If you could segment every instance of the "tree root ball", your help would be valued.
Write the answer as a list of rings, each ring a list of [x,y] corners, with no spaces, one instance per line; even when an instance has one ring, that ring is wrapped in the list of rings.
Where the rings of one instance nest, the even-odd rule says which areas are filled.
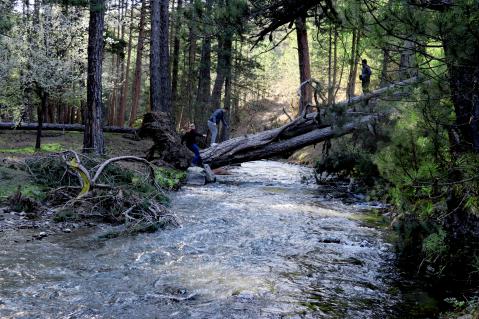
[[[188,168],[193,156],[192,152],[185,146],[181,144],[181,137],[176,131],[170,115],[168,113],[160,112],[151,112],[144,115],[142,125],[139,132],[139,136],[143,138],[148,137],[153,139],[154,144],[147,153],[147,160],[151,161],[156,160],[167,163],[177,169],[184,170]]]

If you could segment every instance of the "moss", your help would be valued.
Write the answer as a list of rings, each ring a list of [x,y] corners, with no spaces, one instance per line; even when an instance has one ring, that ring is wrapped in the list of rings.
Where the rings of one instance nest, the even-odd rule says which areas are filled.
[[[28,146],[24,147],[21,147],[17,148],[13,147],[9,148],[2,148],[0,149],[0,153],[10,153],[21,154],[32,155],[38,152],[34,147],[35,146]],[[50,143],[46,144],[43,144],[40,149],[39,152],[43,152],[47,153],[52,152],[57,152],[64,151],[64,149],[62,145],[58,143]]]
[[[380,210],[371,210],[370,212],[352,215],[351,219],[357,220],[369,227],[380,228],[384,228],[388,226],[388,219],[382,214]]]

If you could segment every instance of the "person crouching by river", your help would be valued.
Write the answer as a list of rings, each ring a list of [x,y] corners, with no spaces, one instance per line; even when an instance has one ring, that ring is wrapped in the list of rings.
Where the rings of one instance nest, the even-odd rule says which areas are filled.
[[[190,149],[195,155],[195,156],[192,161],[192,165],[197,166],[201,165],[202,164],[202,160],[200,156],[199,149],[199,148],[196,142],[196,138],[199,137],[206,137],[206,135],[197,132],[194,124],[190,124],[189,126],[189,130],[181,137],[181,144],[185,143],[188,149]]]

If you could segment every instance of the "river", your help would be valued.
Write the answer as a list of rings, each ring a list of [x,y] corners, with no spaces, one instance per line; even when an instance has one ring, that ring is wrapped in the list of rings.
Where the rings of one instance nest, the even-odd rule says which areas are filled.
[[[310,168],[270,161],[257,161],[233,168],[230,176],[219,176],[219,182],[202,187],[186,187],[172,195],[171,207],[183,226],[148,234],[110,239],[99,238],[107,229],[98,227],[26,242],[28,232],[15,234],[19,239],[4,242],[0,252],[0,318],[360,318],[400,318],[399,310],[405,299],[397,285],[398,277],[392,245],[387,242],[387,230],[369,226],[362,221],[367,206],[356,204],[347,205],[329,197],[310,181]]]

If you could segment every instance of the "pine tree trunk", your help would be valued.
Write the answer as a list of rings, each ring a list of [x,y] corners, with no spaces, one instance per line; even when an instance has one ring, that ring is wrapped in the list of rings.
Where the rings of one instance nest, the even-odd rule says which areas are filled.
[[[160,65],[160,0],[150,0],[151,20],[151,30],[150,53],[150,100],[151,108],[152,112],[156,112],[161,110],[161,104],[160,95],[161,88]]]
[[[381,76],[380,87],[384,87],[388,85],[391,81],[389,78],[388,71],[388,67],[390,59],[390,53],[388,48],[386,47],[385,47],[381,50],[383,50],[383,58]]]
[[[298,54],[299,67],[300,79],[300,84],[310,79],[311,79],[310,57],[309,52],[308,38],[307,33],[306,18],[303,16],[296,19],[295,22],[297,36]],[[312,103],[312,91],[310,85],[303,85],[301,89],[301,94],[299,110],[299,114],[302,114],[305,110],[307,105]]]
[[[172,89],[171,87],[172,95],[172,107],[174,110],[177,106],[178,92],[178,79],[179,63],[180,41],[181,18],[182,8],[182,0],[178,0],[176,11],[177,12],[175,24],[175,31],[173,43],[173,51],[172,74]]]
[[[356,79],[355,78],[354,70],[356,61],[356,46],[357,30],[353,29],[351,45],[351,53],[349,64],[349,73],[346,94],[348,100],[354,96],[354,83]]]
[[[126,103],[128,96],[130,65],[131,60],[132,42],[132,32],[133,28],[134,8],[132,4],[130,15],[130,21],[128,46],[127,59],[124,75],[120,105],[118,117],[118,121],[117,125],[123,127],[125,122]]]
[[[90,0],[89,36],[88,39],[88,62],[87,85],[87,105],[85,115],[85,127],[83,145],[83,152],[94,152],[97,154],[104,154],[104,139],[102,125],[103,116],[102,95],[102,69],[103,47],[104,16],[105,10],[105,0]]]
[[[449,134],[452,139],[450,142],[452,151],[457,154],[472,151],[479,152],[479,50],[479,41],[472,43],[473,47],[469,48],[470,55],[464,55],[458,50],[463,44],[456,41],[465,41],[458,36],[450,33],[443,41],[449,76],[449,82],[451,94],[451,98],[453,103],[456,117],[455,125],[451,129],[453,134]]]
[[[352,75],[351,79],[352,79],[350,88],[351,90],[351,96],[349,99],[355,96],[356,82],[357,77],[360,54],[360,44],[361,34],[359,30],[357,30],[356,43],[355,47],[356,47],[354,58],[353,72]]]
[[[137,44],[136,58],[133,91],[132,104],[129,122],[129,126],[132,127],[136,119],[139,106],[139,100],[141,91],[142,59],[143,52],[144,46],[145,21],[146,9],[146,0],[142,0],[141,10],[140,14],[139,31],[138,39]]]
[[[36,136],[36,140],[35,149],[40,151],[41,147],[41,140],[44,117],[45,110],[47,109],[48,103],[48,93],[46,92],[42,89],[40,89],[38,93],[41,99],[41,105],[37,108],[38,126]]]
[[[203,38],[201,51],[201,55],[199,67],[198,78],[198,86],[196,100],[196,106],[198,113],[203,116],[193,117],[200,122],[200,127],[202,131],[205,130],[207,123],[206,124],[208,113],[208,103],[211,97],[211,38],[209,34],[205,34]],[[211,13],[212,4],[212,0],[208,0],[206,3],[206,16],[209,17]]]
[[[415,58],[415,46],[416,46],[414,42],[410,40],[405,40],[404,45],[401,52],[399,70],[399,80],[404,80],[417,75],[417,70]]]
[[[171,107],[171,86],[169,68],[169,0],[160,0],[160,34],[159,32],[160,40],[160,109],[162,112],[174,114],[174,113]]]

